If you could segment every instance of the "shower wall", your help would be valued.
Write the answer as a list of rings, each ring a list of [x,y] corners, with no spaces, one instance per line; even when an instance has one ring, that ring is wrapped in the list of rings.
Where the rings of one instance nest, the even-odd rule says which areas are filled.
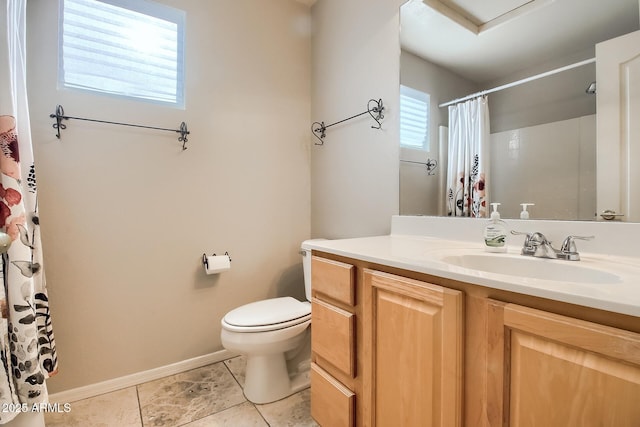
[[[529,208],[531,218],[540,219],[593,220],[596,210],[595,182],[596,178],[596,123],[595,114],[582,117],[491,134],[491,144],[490,175],[488,179],[492,202],[501,202],[500,211],[504,218],[518,218],[521,210],[520,203],[535,203],[534,207]]]

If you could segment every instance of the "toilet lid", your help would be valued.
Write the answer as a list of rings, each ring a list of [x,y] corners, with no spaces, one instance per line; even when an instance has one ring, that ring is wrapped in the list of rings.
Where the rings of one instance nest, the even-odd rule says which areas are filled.
[[[223,320],[229,325],[243,327],[252,327],[278,324],[310,316],[311,310],[310,304],[301,302],[291,297],[280,297],[247,304],[230,311],[225,316]]]

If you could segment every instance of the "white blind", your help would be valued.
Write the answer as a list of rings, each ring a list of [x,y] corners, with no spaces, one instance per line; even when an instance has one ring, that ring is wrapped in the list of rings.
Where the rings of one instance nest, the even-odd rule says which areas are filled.
[[[63,86],[112,94],[183,106],[184,102],[183,87],[183,54],[184,12],[160,4],[137,0],[63,0],[60,48],[61,55],[59,77]]]
[[[423,150],[429,150],[429,117],[430,95],[406,86],[401,86],[400,91],[400,138],[401,146]]]

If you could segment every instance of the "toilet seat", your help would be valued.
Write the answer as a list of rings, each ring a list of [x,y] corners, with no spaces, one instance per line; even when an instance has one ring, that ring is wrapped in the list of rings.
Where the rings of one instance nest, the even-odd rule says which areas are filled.
[[[261,332],[277,330],[293,326],[310,320],[311,316],[311,306],[309,302],[301,302],[291,297],[279,297],[255,302],[247,304],[232,310],[223,317],[222,324],[225,329],[235,332]]]

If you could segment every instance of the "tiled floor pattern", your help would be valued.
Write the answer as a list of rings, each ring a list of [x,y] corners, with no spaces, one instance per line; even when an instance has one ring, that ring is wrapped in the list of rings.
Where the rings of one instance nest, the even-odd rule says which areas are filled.
[[[256,405],[247,401],[243,394],[245,359],[241,356],[232,359],[95,397],[71,403],[71,411],[67,413],[47,413],[45,419],[46,427],[134,427],[167,426],[202,427],[217,426],[244,427],[317,426],[310,416],[310,396],[309,389],[304,390],[282,400],[268,404]]]

